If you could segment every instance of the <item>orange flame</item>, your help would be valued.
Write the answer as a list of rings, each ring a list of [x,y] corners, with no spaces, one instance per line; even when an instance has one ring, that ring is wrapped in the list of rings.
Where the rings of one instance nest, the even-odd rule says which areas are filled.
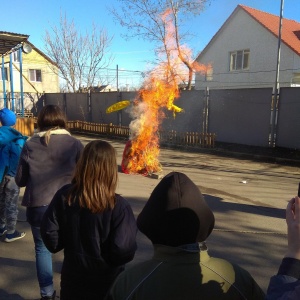
[[[160,153],[159,142],[159,132],[160,126],[165,115],[162,109],[165,108],[174,112],[174,100],[179,97],[179,91],[178,84],[185,81],[188,77],[188,73],[184,65],[178,56],[174,41],[174,27],[172,23],[172,18],[169,17],[171,11],[167,10],[162,16],[162,19],[166,24],[167,31],[165,45],[168,49],[166,62],[161,63],[153,70],[145,81],[143,87],[139,92],[132,109],[130,112],[133,120],[130,124],[131,135],[130,140],[126,145],[123,153],[122,168],[123,172],[130,174],[140,174],[147,175],[156,172],[160,172],[162,169],[158,158]],[[181,53],[191,62],[191,50],[185,46],[181,46]]]
[[[160,153],[159,142],[159,128],[164,116],[162,109],[164,107],[171,109],[174,99],[180,95],[176,85],[167,84],[162,80],[151,77],[144,89],[140,90],[136,99],[131,113],[135,119],[130,123],[131,137],[131,143],[127,146],[126,153],[123,155],[127,158],[126,165],[123,169],[126,173],[141,174],[145,175],[161,171],[161,166],[158,158]]]

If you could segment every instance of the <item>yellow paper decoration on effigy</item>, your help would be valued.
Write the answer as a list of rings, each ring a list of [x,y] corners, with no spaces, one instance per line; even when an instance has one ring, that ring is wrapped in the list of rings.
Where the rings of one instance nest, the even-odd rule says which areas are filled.
[[[110,113],[120,110],[121,110],[129,106],[131,102],[128,100],[125,100],[118,102],[110,106],[106,109],[106,112],[107,114]]]

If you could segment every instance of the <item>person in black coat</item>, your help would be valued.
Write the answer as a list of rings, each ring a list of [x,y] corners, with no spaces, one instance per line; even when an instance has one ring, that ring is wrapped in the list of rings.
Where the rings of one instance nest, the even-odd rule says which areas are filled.
[[[123,197],[115,193],[118,180],[118,172],[115,149],[105,141],[97,140],[87,144],[76,166],[72,183],[61,188],[55,195],[42,220],[41,233],[44,243],[50,252],[55,253],[64,249],[64,258],[61,273],[61,291],[60,296],[61,300],[103,299],[110,286],[118,275],[124,269],[124,265],[133,259],[137,248],[136,241],[137,226],[131,206]]]

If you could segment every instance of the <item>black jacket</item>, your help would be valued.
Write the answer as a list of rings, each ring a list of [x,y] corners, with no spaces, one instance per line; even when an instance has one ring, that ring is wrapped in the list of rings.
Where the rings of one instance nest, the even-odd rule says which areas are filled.
[[[50,252],[54,253],[64,249],[64,259],[61,274],[61,299],[102,299],[107,291],[109,287],[116,277],[124,268],[124,264],[132,260],[137,249],[136,240],[136,235],[137,231],[136,222],[131,208],[128,202],[121,195],[116,195],[116,203],[113,210],[107,210],[102,213],[94,214],[88,210],[81,208],[77,205],[67,206],[65,199],[70,185],[66,185],[57,192],[44,215],[41,226],[41,232],[44,243]]]

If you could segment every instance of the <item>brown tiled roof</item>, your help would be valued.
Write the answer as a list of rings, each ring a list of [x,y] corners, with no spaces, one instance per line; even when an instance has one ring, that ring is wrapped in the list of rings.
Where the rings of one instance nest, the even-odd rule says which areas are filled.
[[[293,20],[285,19],[283,16],[282,23],[281,41],[289,47],[296,53],[300,56],[300,23]],[[245,11],[253,18],[263,26],[277,37],[279,33],[279,23],[280,17],[278,16],[255,9],[242,5],[238,5]]]

